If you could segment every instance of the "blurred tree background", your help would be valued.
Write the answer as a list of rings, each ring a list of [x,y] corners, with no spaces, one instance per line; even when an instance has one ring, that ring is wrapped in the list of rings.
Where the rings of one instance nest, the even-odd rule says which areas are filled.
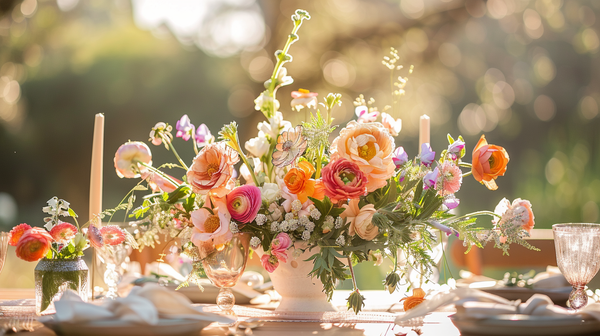
[[[223,124],[233,119],[242,125],[241,140],[256,136],[256,125],[264,116],[254,110],[254,101],[272,70],[275,50],[280,49],[291,27],[290,16],[297,7],[308,10],[313,18],[301,27],[299,41],[290,48],[295,60],[286,67],[296,83],[280,90],[281,112],[296,125],[305,116],[289,109],[290,92],[303,87],[324,96],[330,91],[344,94],[343,104],[333,115],[342,126],[355,115],[352,101],[360,94],[373,98],[380,109],[392,104],[389,71],[380,62],[395,47],[405,68],[395,74],[405,76],[410,65],[415,68],[392,116],[403,119],[403,128],[396,141],[412,156],[418,154],[418,116],[428,113],[432,124],[432,145],[439,153],[446,145],[446,133],[465,136],[470,151],[484,132],[489,142],[506,147],[512,159],[505,177],[498,179],[499,191],[489,192],[469,176],[457,196],[461,197],[460,213],[486,208],[492,210],[502,197],[530,199],[534,207],[537,228],[548,228],[558,222],[597,222],[599,217],[600,186],[599,89],[599,1],[590,0],[207,0],[112,0],[0,0],[0,229],[7,231],[19,222],[42,225],[41,208],[52,195],[67,199],[82,217],[87,217],[93,122],[95,113],[105,113],[104,208],[114,207],[137,181],[118,179],[112,166],[113,154],[125,140],[146,140],[151,127],[159,120],[173,124],[186,113],[195,125],[206,123],[215,135]],[[152,147],[155,162],[162,163],[172,159],[162,147]],[[180,141],[185,161],[193,157],[193,149]],[[27,264],[10,258],[6,267]],[[18,282],[32,283],[31,272]]]

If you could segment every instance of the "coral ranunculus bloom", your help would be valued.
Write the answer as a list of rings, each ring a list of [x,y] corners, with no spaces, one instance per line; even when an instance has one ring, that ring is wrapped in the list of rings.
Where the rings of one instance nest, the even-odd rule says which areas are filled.
[[[16,256],[26,261],[37,261],[46,256],[50,249],[53,240],[49,233],[45,229],[34,227],[24,233],[19,240],[16,246]]]
[[[393,159],[393,154],[395,147],[394,140],[386,128],[380,123],[375,122],[371,123],[358,123],[354,121],[350,121],[345,128],[340,131],[340,135],[333,141],[330,148],[332,161],[340,158],[344,158],[354,162],[359,166],[360,170],[364,172],[368,180],[366,187],[369,193],[386,185],[388,179],[394,174],[395,166]]]
[[[295,194],[302,203],[307,202],[308,196],[312,197],[315,195],[315,191],[319,189],[316,185],[318,183],[310,177],[315,173],[315,169],[313,165],[306,161],[299,162],[297,167],[290,169],[284,178],[284,182],[291,193]]]
[[[509,161],[509,155],[503,147],[495,145],[489,145],[486,140],[483,134],[473,151],[472,173],[475,179],[483,184],[490,190],[495,190],[498,188],[494,180],[499,176],[503,176],[507,168],[507,165]]]
[[[21,223],[13,228],[10,232],[10,234],[9,245],[13,246],[17,246],[18,241],[27,230],[32,229],[30,228],[32,227],[25,223]]]

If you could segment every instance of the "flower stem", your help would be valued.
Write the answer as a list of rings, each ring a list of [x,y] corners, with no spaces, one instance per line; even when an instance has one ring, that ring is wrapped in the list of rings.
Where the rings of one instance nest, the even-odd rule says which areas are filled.
[[[196,134],[196,130],[194,126],[192,129],[192,139],[194,151],[197,156],[199,152],[197,144],[195,134]]]
[[[137,160],[135,160],[135,162],[147,168],[153,172],[160,175],[160,176],[164,178],[173,184],[177,187],[181,186],[180,185],[179,183],[174,180],[169,176],[163,172],[148,164],[144,162]]]
[[[316,162],[316,172],[315,179],[319,180],[321,172],[323,150],[323,146],[321,145],[319,149],[319,150]]]
[[[284,57],[278,57],[277,56],[278,60],[275,66],[271,77],[271,81],[270,85],[268,89],[269,93],[273,94],[274,90],[275,90],[276,80],[279,70],[284,63]],[[282,55],[286,55],[292,43],[293,43],[298,39],[294,39],[292,36],[296,35],[296,34],[299,29],[301,25],[301,21],[297,22],[298,21],[294,22],[294,27],[286,42],[282,51]]]
[[[483,210],[485,211],[479,211],[467,214],[461,216],[449,218],[441,223],[453,222],[463,218],[474,217],[484,215],[488,215],[494,217],[501,218],[501,216],[493,212]]]
[[[248,160],[243,152],[240,150],[238,152],[242,160],[247,167],[251,175],[256,187],[260,187],[258,180],[254,172],[254,171],[253,167],[249,164]]]
[[[188,167],[185,163],[180,157],[178,153],[173,145],[171,141],[168,142],[168,143],[171,150],[176,157],[180,164],[184,167],[186,171],[190,169]],[[194,145],[195,147],[195,142]]]
[[[355,291],[359,288],[357,288],[355,276],[352,264],[351,255],[349,256],[347,256],[348,263],[351,274],[352,281],[353,285],[353,290]]]

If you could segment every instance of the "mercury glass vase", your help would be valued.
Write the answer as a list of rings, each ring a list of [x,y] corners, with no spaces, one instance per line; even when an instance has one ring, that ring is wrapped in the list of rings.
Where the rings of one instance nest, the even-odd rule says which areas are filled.
[[[36,315],[42,315],[52,313],[54,309],[53,302],[59,299],[67,289],[73,290],[81,297],[83,301],[87,301],[89,293],[89,286],[88,267],[82,258],[72,259],[47,259],[45,258],[39,261],[34,271],[35,277],[36,309]]]
[[[249,252],[249,243],[251,236],[249,233],[238,233],[233,235],[232,239],[228,242],[209,253],[203,258],[202,263],[205,272],[207,276],[215,286],[220,288],[216,301],[218,307],[224,311],[231,311],[235,303],[235,298],[230,288],[234,286],[242,275],[246,266]]]
[[[577,310],[586,306],[588,299],[584,289],[587,284],[596,275],[600,268],[600,224],[572,223],[566,224],[556,224],[552,226],[554,237],[558,267],[567,280],[573,287],[569,297],[569,303],[570,307]]]

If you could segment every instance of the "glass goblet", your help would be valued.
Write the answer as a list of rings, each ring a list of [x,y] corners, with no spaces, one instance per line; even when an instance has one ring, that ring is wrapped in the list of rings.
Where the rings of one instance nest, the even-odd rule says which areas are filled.
[[[119,297],[118,290],[118,285],[122,279],[124,270],[122,265],[131,252],[130,246],[123,244],[119,244],[117,245],[105,245],[101,248],[96,250],[98,254],[98,260],[105,268],[104,277],[104,281],[108,288],[105,298],[113,300]]]
[[[215,286],[220,288],[216,301],[218,307],[224,311],[231,311],[235,303],[235,298],[233,292],[229,289],[234,286],[242,275],[246,266],[249,252],[249,243],[251,236],[249,233],[238,233],[233,235],[232,239],[221,246],[217,246],[214,250],[207,254],[202,260],[202,265],[207,276]],[[202,250],[199,254],[203,255]]]
[[[588,299],[584,289],[587,284],[596,275],[600,268],[600,224],[574,223],[567,223],[565,224],[556,224],[552,226],[554,237],[558,267],[567,280],[573,287],[569,297],[569,301],[570,307],[577,310],[586,306]]]

